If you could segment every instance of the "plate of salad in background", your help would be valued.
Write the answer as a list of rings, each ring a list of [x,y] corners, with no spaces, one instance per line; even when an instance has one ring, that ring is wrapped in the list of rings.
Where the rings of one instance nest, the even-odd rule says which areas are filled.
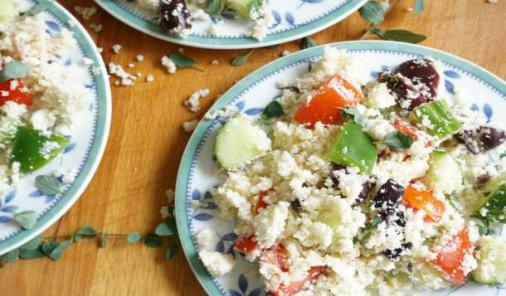
[[[322,30],[342,20],[365,4],[366,0],[295,0],[291,1],[273,0],[211,0],[207,1],[189,0],[174,0],[170,1],[148,0],[96,0],[97,4],[121,21],[138,30],[163,40],[178,44],[202,48],[225,49],[255,48],[275,45],[302,38]]]
[[[93,177],[104,151],[109,131],[111,115],[111,97],[106,70],[100,55],[92,39],[75,18],[56,2],[23,0],[24,1],[0,0],[0,94],[0,255],[26,243],[47,228],[65,213],[76,201]],[[18,256],[24,256],[22,248]]]
[[[420,293],[431,295],[504,295],[506,280],[506,246],[502,226],[506,221],[506,120],[500,113],[506,106],[506,85],[504,81],[477,65],[445,52],[421,46],[386,41],[351,41],[310,48],[279,59],[254,72],[236,84],[218,100],[195,130],[184,153],[178,175],[176,191],[176,219],[182,246],[196,276],[209,295],[217,295],[402,295]]]

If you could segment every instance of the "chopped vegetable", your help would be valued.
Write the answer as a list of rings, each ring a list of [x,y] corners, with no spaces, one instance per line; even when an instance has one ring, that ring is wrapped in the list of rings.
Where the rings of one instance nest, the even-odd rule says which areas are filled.
[[[437,257],[433,260],[433,264],[443,271],[451,282],[456,285],[464,283],[466,276],[463,271],[462,264],[466,255],[467,254],[473,254],[473,246],[470,241],[467,228],[464,228],[445,245],[440,248],[437,252]]]
[[[455,191],[462,186],[462,171],[458,162],[448,153],[444,151],[434,151],[431,156],[431,160],[429,170],[426,177],[429,185],[435,191],[440,191],[445,194],[451,194]]]
[[[495,191],[488,194],[485,202],[473,216],[483,218],[491,222],[506,223],[506,181],[503,181],[502,185]]]
[[[337,136],[332,143],[326,157],[331,161],[337,164],[348,166],[354,166],[360,169],[360,171],[367,173],[371,171],[375,164],[377,159],[377,149],[368,135],[363,131],[359,125],[349,120],[345,125],[342,126]]]
[[[234,248],[239,251],[244,253],[248,253],[254,251],[258,246],[257,242],[255,241],[254,236],[242,236],[244,237],[239,237],[235,242],[234,244]]]
[[[241,17],[246,19],[250,19],[250,12],[254,9],[259,9],[262,4],[265,0],[226,0],[226,6],[232,9],[238,13]]]
[[[426,129],[429,134],[441,139],[454,134],[458,132],[461,126],[460,121],[455,117],[453,115],[448,105],[443,100],[439,100],[424,104],[416,108],[413,112],[414,120]]]
[[[315,282],[321,275],[325,273],[327,267],[321,266],[311,267],[308,271],[308,275],[302,280],[292,282],[288,284],[283,284],[279,287],[278,291],[272,292],[272,296],[293,296],[307,288],[308,284]]]
[[[258,212],[262,209],[266,208],[269,205],[265,202],[264,198],[269,194],[269,191],[263,191],[259,194],[257,202],[255,206],[254,213],[258,214]]]
[[[323,84],[320,88],[315,91],[309,103],[300,107],[295,114],[295,120],[302,124],[306,124],[312,127],[318,122],[325,124],[335,124],[339,122],[341,118],[341,112],[343,108],[356,106],[361,98],[361,94],[352,84],[345,80],[341,76],[336,75]]]
[[[436,198],[431,191],[417,188],[418,186],[411,184],[406,189],[404,193],[403,200],[406,205],[417,210],[423,210],[425,213],[425,220],[427,221],[436,222],[440,221],[443,215],[445,210],[445,206],[443,202]]]
[[[238,116],[233,118],[218,131],[215,148],[215,154],[220,165],[227,169],[235,169],[261,156],[265,153],[270,150],[271,143],[270,140],[262,129],[254,124],[244,116]]]
[[[503,255],[506,254],[506,244],[504,240],[499,237],[483,236],[478,242],[478,248],[477,254],[478,268],[472,272],[472,277],[477,283],[492,285],[500,285],[506,282],[506,257]]]
[[[16,162],[20,164],[20,171],[23,173],[27,173],[32,172],[42,167],[58,156],[61,153],[68,143],[67,139],[58,135],[46,136],[41,132],[29,127],[19,127],[16,133],[10,158],[11,163]]]
[[[384,139],[384,143],[389,147],[393,149],[393,150],[400,151],[407,149],[411,147],[413,143],[413,138],[399,131],[392,131],[386,135]]]
[[[0,23],[14,19],[18,14],[18,12],[15,6],[14,1],[10,0],[0,0]]]
[[[394,128],[405,135],[410,137],[414,140],[412,141],[417,141],[418,139],[417,131],[416,128],[400,120],[396,120],[393,124]]]
[[[278,245],[268,249],[264,250],[261,255],[260,260],[264,262],[267,262],[276,266],[283,272],[288,272],[289,268],[286,264],[286,260],[288,256],[287,251],[282,245]]]
[[[10,101],[14,102],[18,104],[23,104],[27,106],[31,106],[33,102],[30,94],[26,88],[24,82],[20,79],[11,79],[13,80],[8,80],[4,82],[0,82],[0,106],[4,105],[5,103]]]

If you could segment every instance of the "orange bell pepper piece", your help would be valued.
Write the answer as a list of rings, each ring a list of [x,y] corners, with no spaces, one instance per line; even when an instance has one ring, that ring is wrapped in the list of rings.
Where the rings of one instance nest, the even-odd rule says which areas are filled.
[[[357,105],[361,98],[361,93],[349,82],[345,80],[339,75],[335,75],[327,81],[314,92],[310,101],[298,109],[295,115],[295,120],[299,123],[308,125],[312,128],[318,122],[325,124],[335,124],[339,122],[341,118],[341,112],[343,108],[350,107]]]
[[[425,213],[425,220],[427,221],[438,222],[441,218],[445,210],[445,206],[443,202],[436,198],[431,191],[416,188],[414,185],[410,184],[405,190],[403,198],[403,202],[409,207],[413,208],[417,210],[423,210]]]

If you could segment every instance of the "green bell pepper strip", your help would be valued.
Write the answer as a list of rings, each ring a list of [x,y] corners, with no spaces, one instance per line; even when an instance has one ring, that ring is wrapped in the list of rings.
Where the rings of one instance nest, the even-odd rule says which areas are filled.
[[[20,163],[20,171],[23,173],[30,173],[44,166],[59,155],[64,149],[68,143],[67,139],[61,136],[54,135],[48,136],[44,135],[39,131],[27,126],[23,126],[18,128],[13,141],[13,147],[10,156],[10,160],[11,164],[15,162]],[[49,151],[44,151],[49,143],[51,143],[52,149]]]
[[[327,159],[337,164],[348,166],[354,166],[364,173],[370,173],[377,161],[377,149],[370,137],[362,130],[361,126],[351,121],[347,121],[341,128],[337,136],[332,143],[330,148],[326,155]]]
[[[506,223],[506,181],[504,181],[500,187],[495,191],[489,194],[488,195],[485,202],[473,215],[473,217],[484,219],[491,222],[502,223]]]
[[[425,130],[431,135],[441,139],[454,134],[460,130],[461,124],[457,118],[452,113],[446,102],[442,100],[439,100],[424,104],[416,108],[412,113],[414,121],[424,127]]]

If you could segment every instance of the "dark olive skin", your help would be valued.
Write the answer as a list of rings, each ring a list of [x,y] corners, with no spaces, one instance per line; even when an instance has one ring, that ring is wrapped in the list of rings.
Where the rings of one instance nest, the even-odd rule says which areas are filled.
[[[161,26],[164,31],[169,34],[178,33],[185,29],[191,29],[191,15],[188,6],[187,2],[184,0],[161,0],[160,8],[161,18]]]
[[[486,149],[493,149],[497,147],[503,143],[505,141],[506,137],[505,131],[491,127],[481,126],[478,132],[480,136],[479,138],[483,145]]]
[[[503,130],[487,126],[482,126],[475,130],[466,130],[461,132],[455,136],[458,142],[464,144],[469,151],[474,154],[478,154],[481,152],[487,151],[495,148],[502,144],[506,139],[506,132]]]
[[[381,208],[385,209],[389,213],[393,213],[401,201],[404,193],[404,187],[393,180],[390,179],[384,183],[380,188],[373,200],[373,204],[375,208]]]

